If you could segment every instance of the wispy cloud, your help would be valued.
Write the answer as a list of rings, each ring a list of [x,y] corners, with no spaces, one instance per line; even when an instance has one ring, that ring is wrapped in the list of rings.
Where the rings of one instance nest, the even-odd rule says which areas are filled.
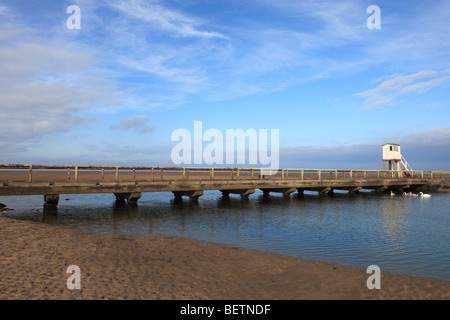
[[[121,120],[121,121],[110,126],[110,129],[114,129],[113,130],[117,129],[125,131],[132,129],[139,133],[146,133],[150,132],[154,130],[154,127],[147,124],[151,120],[145,115],[137,115],[131,118]]]
[[[317,37],[314,42],[318,45],[322,45],[331,46],[361,39],[365,29],[365,11],[366,7],[359,1],[355,0],[343,1],[322,1],[318,2],[313,0],[297,1],[282,0],[276,1],[265,0],[261,2],[259,0],[256,4],[261,3],[268,7],[274,8],[283,13],[283,16],[294,17],[299,21],[307,21],[309,26],[313,26],[314,30],[308,30],[307,32]]]
[[[132,0],[130,1],[125,1],[111,2],[111,6],[127,16],[136,19],[150,23],[152,27],[172,33],[176,36],[189,37],[213,37],[226,38],[225,36],[217,32],[201,30],[199,28],[204,22],[198,19],[161,5],[158,0],[143,1],[139,0]]]
[[[172,65],[170,61],[170,56],[154,55],[140,60],[127,58],[121,58],[119,62],[131,69],[157,76],[164,80],[174,83],[182,84],[186,88],[200,85],[206,81],[205,77],[201,75],[202,71],[195,67],[181,67]]]
[[[245,18],[233,20],[232,24],[224,23],[224,16],[216,12],[210,22],[199,4],[174,7],[173,3],[156,0],[114,0],[100,5],[83,1],[84,15],[89,14],[89,21],[94,20],[100,27],[90,32],[101,34],[102,39],[93,33],[92,39],[100,39],[91,49],[97,51],[98,56],[105,57],[109,65],[116,64],[115,71],[122,70],[121,78],[133,78],[137,72],[141,81],[135,87],[163,82],[166,97],[156,90],[150,93],[159,97],[158,103],[172,105],[171,100],[175,94],[188,101],[190,94],[199,94],[206,99],[218,100],[255,95],[276,91],[301,83],[352,73],[364,72],[381,62],[408,60],[411,54],[425,56],[428,51],[414,36],[404,36],[419,32],[422,41],[430,31],[425,23],[419,28],[408,23],[406,28],[401,16],[394,19],[383,6],[382,31],[369,33],[366,27],[367,7],[358,0],[338,1],[253,1],[248,4],[235,4],[242,10],[253,10]],[[260,11],[284,22],[277,24],[268,23],[252,14]],[[391,102],[392,98],[388,96],[374,102],[381,105]],[[100,16],[105,12],[111,15],[111,23],[107,23]],[[127,86],[135,85],[128,81]],[[411,87],[404,90],[415,90]],[[390,28],[388,33],[384,28]]]
[[[389,79],[381,82],[376,88],[357,93],[354,95],[366,98],[364,110],[370,110],[393,102],[398,96],[411,93],[422,93],[439,86],[444,85],[446,86],[450,84],[450,76],[446,74],[446,71],[440,72],[429,70],[424,70],[408,75],[394,75]]]
[[[0,17],[8,17],[11,13],[11,12],[10,8],[9,8],[5,6],[0,4]]]
[[[19,16],[16,12],[9,7],[4,5],[0,4],[0,27],[5,28],[11,27],[13,26],[17,27]]]

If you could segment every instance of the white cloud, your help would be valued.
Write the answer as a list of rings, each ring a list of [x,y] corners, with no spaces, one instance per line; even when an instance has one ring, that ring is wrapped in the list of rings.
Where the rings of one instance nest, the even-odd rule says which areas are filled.
[[[0,4],[0,27],[3,28],[7,28],[17,24],[18,18],[18,14],[9,7],[8,7],[4,5]]]
[[[63,44],[32,36],[29,30],[0,30],[0,67],[1,71],[0,76],[0,135],[3,139],[3,146],[10,146],[24,145],[41,140],[45,135],[59,133],[84,124],[93,120],[93,114],[103,109],[119,103],[121,94],[115,86],[93,76],[90,71],[93,60],[91,54],[78,50],[71,50]]]
[[[202,76],[202,71],[194,67],[180,67],[171,65],[170,61],[170,57],[166,56],[154,55],[140,60],[127,58],[122,58],[118,61],[129,68],[157,76],[165,80],[183,85],[186,88],[200,85],[206,81],[205,76]]]
[[[435,78],[430,80],[418,83],[403,87],[400,91],[401,94],[412,92],[417,92],[422,93],[429,90],[442,84],[444,84],[450,81],[450,76],[445,76],[443,77]]]
[[[342,1],[317,1],[313,0],[295,1],[285,0],[273,1],[267,0],[262,2],[265,6],[279,10],[286,16],[295,17],[300,21],[306,20],[313,25],[315,29],[309,32],[316,37],[315,42],[320,45],[331,46],[361,39],[365,28],[366,8],[361,2],[356,0]],[[256,4],[260,4],[259,0]]]
[[[158,29],[171,32],[178,36],[189,37],[213,37],[226,38],[225,36],[217,32],[215,32],[200,30],[196,27],[204,23],[203,22],[195,18],[165,7],[159,4],[159,1],[155,0],[145,2],[140,0],[133,0],[129,1],[111,2],[112,7],[118,10],[128,16],[152,24],[152,26]]]
[[[7,17],[10,13],[10,9],[7,7],[3,5],[0,5],[0,16],[3,17]]]
[[[117,129],[125,131],[132,129],[139,133],[146,133],[150,132],[154,130],[153,126],[148,125],[148,123],[150,119],[145,115],[137,115],[133,117],[128,119],[124,119],[119,122],[114,124],[110,126],[110,129]]]
[[[450,82],[450,76],[445,75],[446,71],[438,72],[431,70],[424,70],[408,75],[396,75],[389,79],[381,82],[376,88],[357,93],[354,95],[363,97],[366,99],[364,109],[368,110],[376,108],[380,106],[386,105],[394,101],[400,95],[411,93],[422,93],[436,87],[443,85],[447,86]]]

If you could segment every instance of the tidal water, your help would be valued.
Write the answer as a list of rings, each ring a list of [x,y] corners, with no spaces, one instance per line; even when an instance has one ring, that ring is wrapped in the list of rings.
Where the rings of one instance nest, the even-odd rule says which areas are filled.
[[[233,244],[237,246],[305,258],[366,268],[370,265],[378,265],[381,270],[423,277],[450,280],[450,194],[435,193],[429,198],[387,195],[361,192],[360,194],[336,193],[332,196],[306,192],[303,196],[292,195],[289,199],[273,193],[266,199],[259,190],[247,200],[242,200],[236,195],[224,200],[219,191],[206,191],[196,204],[188,200],[174,201],[172,193],[144,193],[136,206],[116,204],[113,194],[75,195],[61,195],[58,207],[44,206],[42,196],[28,196],[0,197],[0,201],[15,211],[4,212],[0,215],[23,220],[30,220],[67,227],[97,234],[125,234],[135,236],[150,234],[160,234],[187,237],[217,243]]]

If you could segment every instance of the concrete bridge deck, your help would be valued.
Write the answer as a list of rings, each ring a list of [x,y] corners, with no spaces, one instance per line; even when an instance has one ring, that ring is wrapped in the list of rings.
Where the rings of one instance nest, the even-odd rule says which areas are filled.
[[[393,190],[398,193],[431,185],[435,180],[450,179],[450,172],[434,171],[414,171],[364,170],[310,169],[284,169],[274,170],[273,174],[266,174],[265,169],[245,168],[156,167],[94,166],[66,166],[20,165],[0,164],[0,196],[15,195],[44,195],[46,203],[57,204],[60,194],[113,193],[117,199],[135,202],[141,197],[142,192],[173,192],[176,199],[185,196],[196,200],[206,190],[220,190],[225,198],[234,193],[246,198],[260,188],[266,195],[275,192],[288,196],[294,192],[303,193],[304,189],[322,193],[331,193],[337,189],[357,192],[362,189],[385,191]]]

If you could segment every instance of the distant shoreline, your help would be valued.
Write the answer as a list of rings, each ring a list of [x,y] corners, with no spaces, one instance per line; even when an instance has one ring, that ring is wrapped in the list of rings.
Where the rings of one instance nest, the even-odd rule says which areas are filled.
[[[135,237],[122,235],[96,235],[52,225],[0,217],[0,299],[75,299],[90,300],[105,299],[222,300],[247,299],[282,300],[325,299],[334,300],[348,299],[352,300],[369,299],[450,299],[450,282],[382,272],[382,289],[369,290],[365,284],[369,275],[365,269],[240,248],[235,246],[210,243],[191,239],[153,234]],[[70,290],[65,286],[68,275],[66,270],[69,265],[77,265],[81,268],[82,290]]]

